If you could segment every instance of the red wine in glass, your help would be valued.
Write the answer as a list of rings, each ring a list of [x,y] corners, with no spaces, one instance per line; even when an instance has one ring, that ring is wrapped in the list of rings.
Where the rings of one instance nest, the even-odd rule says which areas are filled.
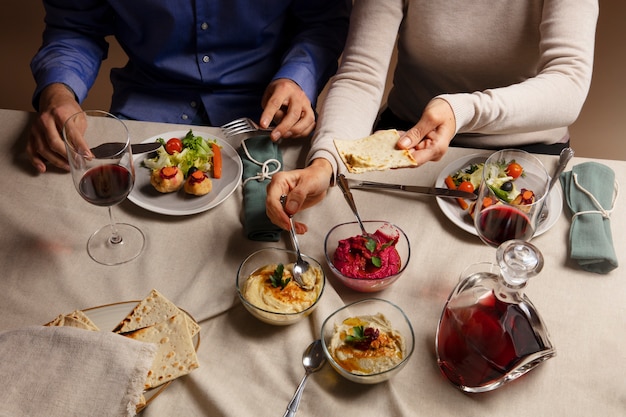
[[[547,348],[539,337],[537,337],[528,318],[519,305],[506,303],[500,300],[492,292],[481,298],[480,302],[468,307],[446,308],[443,313],[438,337],[439,361],[441,370],[451,382],[460,386],[479,387],[488,385],[500,379],[525,358]]]
[[[478,217],[476,225],[481,236],[486,242],[493,246],[497,246],[506,241],[514,239],[524,240],[528,240],[534,235],[534,229],[528,216],[519,209],[502,204],[496,204],[496,205],[486,208],[476,214]]]
[[[110,206],[115,205],[123,201],[131,191],[133,182],[132,175],[129,170],[122,166],[111,164],[98,166],[91,169],[86,172],[81,179],[79,185],[79,192],[85,200],[92,204],[100,206]]]

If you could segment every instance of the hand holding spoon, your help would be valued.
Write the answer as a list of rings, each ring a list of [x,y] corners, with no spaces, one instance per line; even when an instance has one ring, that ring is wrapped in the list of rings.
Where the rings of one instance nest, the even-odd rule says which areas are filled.
[[[322,341],[318,339],[310,344],[303,353],[302,362],[305,369],[305,374],[296,390],[292,399],[289,404],[283,417],[294,417],[296,414],[307,378],[312,373],[318,371],[322,368],[326,361],[323,350]]]
[[[303,259],[300,251],[296,233],[294,224],[292,220],[292,216],[289,214],[290,231],[290,235],[297,257],[296,261],[293,266],[293,275],[294,279],[299,286],[303,289],[307,291],[313,289],[313,285],[306,285],[302,275],[306,273],[310,266],[308,262]],[[284,195],[280,197],[280,203],[284,206],[286,202],[286,195]]]

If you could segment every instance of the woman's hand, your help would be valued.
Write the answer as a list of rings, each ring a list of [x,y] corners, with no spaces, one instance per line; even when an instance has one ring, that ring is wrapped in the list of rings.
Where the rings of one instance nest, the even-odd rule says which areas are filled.
[[[289,216],[318,203],[324,198],[329,187],[333,171],[332,165],[326,159],[316,158],[307,168],[280,172],[274,174],[270,183],[267,188],[266,212],[272,223],[284,229],[289,229]],[[304,223],[294,222],[296,232],[300,234],[305,233],[308,229]],[[287,196],[285,207],[281,204],[280,199],[283,194]]]
[[[413,156],[417,161],[419,165],[429,161],[438,161],[444,156],[456,132],[456,122],[454,114],[448,102],[442,99],[437,98],[430,101],[416,125],[402,135],[398,142],[398,148],[411,150]]]

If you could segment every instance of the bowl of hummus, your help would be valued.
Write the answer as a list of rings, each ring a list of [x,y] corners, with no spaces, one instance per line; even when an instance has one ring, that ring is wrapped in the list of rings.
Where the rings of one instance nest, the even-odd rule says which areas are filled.
[[[245,308],[254,316],[263,322],[275,325],[287,325],[295,323],[307,316],[317,307],[318,302],[322,295],[325,283],[325,275],[321,266],[315,259],[302,255],[310,266],[303,276],[305,285],[313,289],[305,289],[299,286],[293,278],[293,266],[296,259],[296,252],[278,248],[265,248],[251,254],[243,260],[238,270],[236,280],[236,288],[240,299]]]
[[[404,367],[413,353],[415,344],[413,330],[410,322],[400,307],[386,300],[375,298],[368,298],[342,307],[328,317],[322,325],[321,333],[325,355],[331,365],[340,375],[353,382],[365,384],[374,384],[388,380]]]
[[[349,288],[361,292],[376,292],[384,290],[398,280],[406,268],[410,259],[410,244],[407,236],[399,227],[384,221],[362,221],[368,234],[364,236],[357,222],[342,223],[332,228],[326,236],[324,244],[326,260],[333,275]]]

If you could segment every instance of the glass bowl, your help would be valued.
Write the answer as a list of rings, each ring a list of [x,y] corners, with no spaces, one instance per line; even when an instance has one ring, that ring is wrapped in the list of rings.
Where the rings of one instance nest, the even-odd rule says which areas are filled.
[[[362,232],[357,222],[342,223],[333,227],[326,236],[324,246],[326,260],[333,275],[338,279],[346,286],[356,291],[368,293],[382,291],[397,281],[406,269],[410,259],[410,244],[407,236],[402,229],[388,222],[373,220],[368,221],[362,221],[369,234],[381,229],[386,235],[397,234],[399,237],[396,248],[401,260],[400,269],[396,274],[391,275],[381,278],[356,278],[347,276],[340,272],[335,266],[333,262],[333,258],[338,246],[338,241],[361,235]]]
[[[273,264],[280,264],[287,265],[296,262],[296,252],[279,248],[264,248],[251,254],[243,260],[237,272],[236,281],[236,287],[239,298],[246,309],[256,318],[266,323],[274,325],[289,325],[297,322],[312,313],[317,306],[320,299],[323,293],[326,279],[323,269],[317,260],[302,254],[303,259],[309,263],[311,268],[318,268],[320,276],[314,290],[314,300],[310,306],[296,312],[280,312],[274,309],[269,305],[262,305],[261,300],[249,300],[244,294],[244,285],[249,276],[257,270],[262,267]]]
[[[375,298],[367,298],[345,306],[332,313],[324,322],[321,329],[321,336],[323,344],[323,349],[329,363],[339,374],[350,381],[362,384],[375,384],[388,380],[399,372],[406,364],[414,351],[415,343],[413,329],[409,320],[400,307],[386,300]],[[335,333],[335,327],[340,325],[347,319],[357,317],[376,315],[380,313],[390,322],[390,327],[399,333],[404,338],[404,353],[400,361],[390,368],[378,370],[368,374],[364,374],[342,367],[331,353],[333,349],[331,342]]]

